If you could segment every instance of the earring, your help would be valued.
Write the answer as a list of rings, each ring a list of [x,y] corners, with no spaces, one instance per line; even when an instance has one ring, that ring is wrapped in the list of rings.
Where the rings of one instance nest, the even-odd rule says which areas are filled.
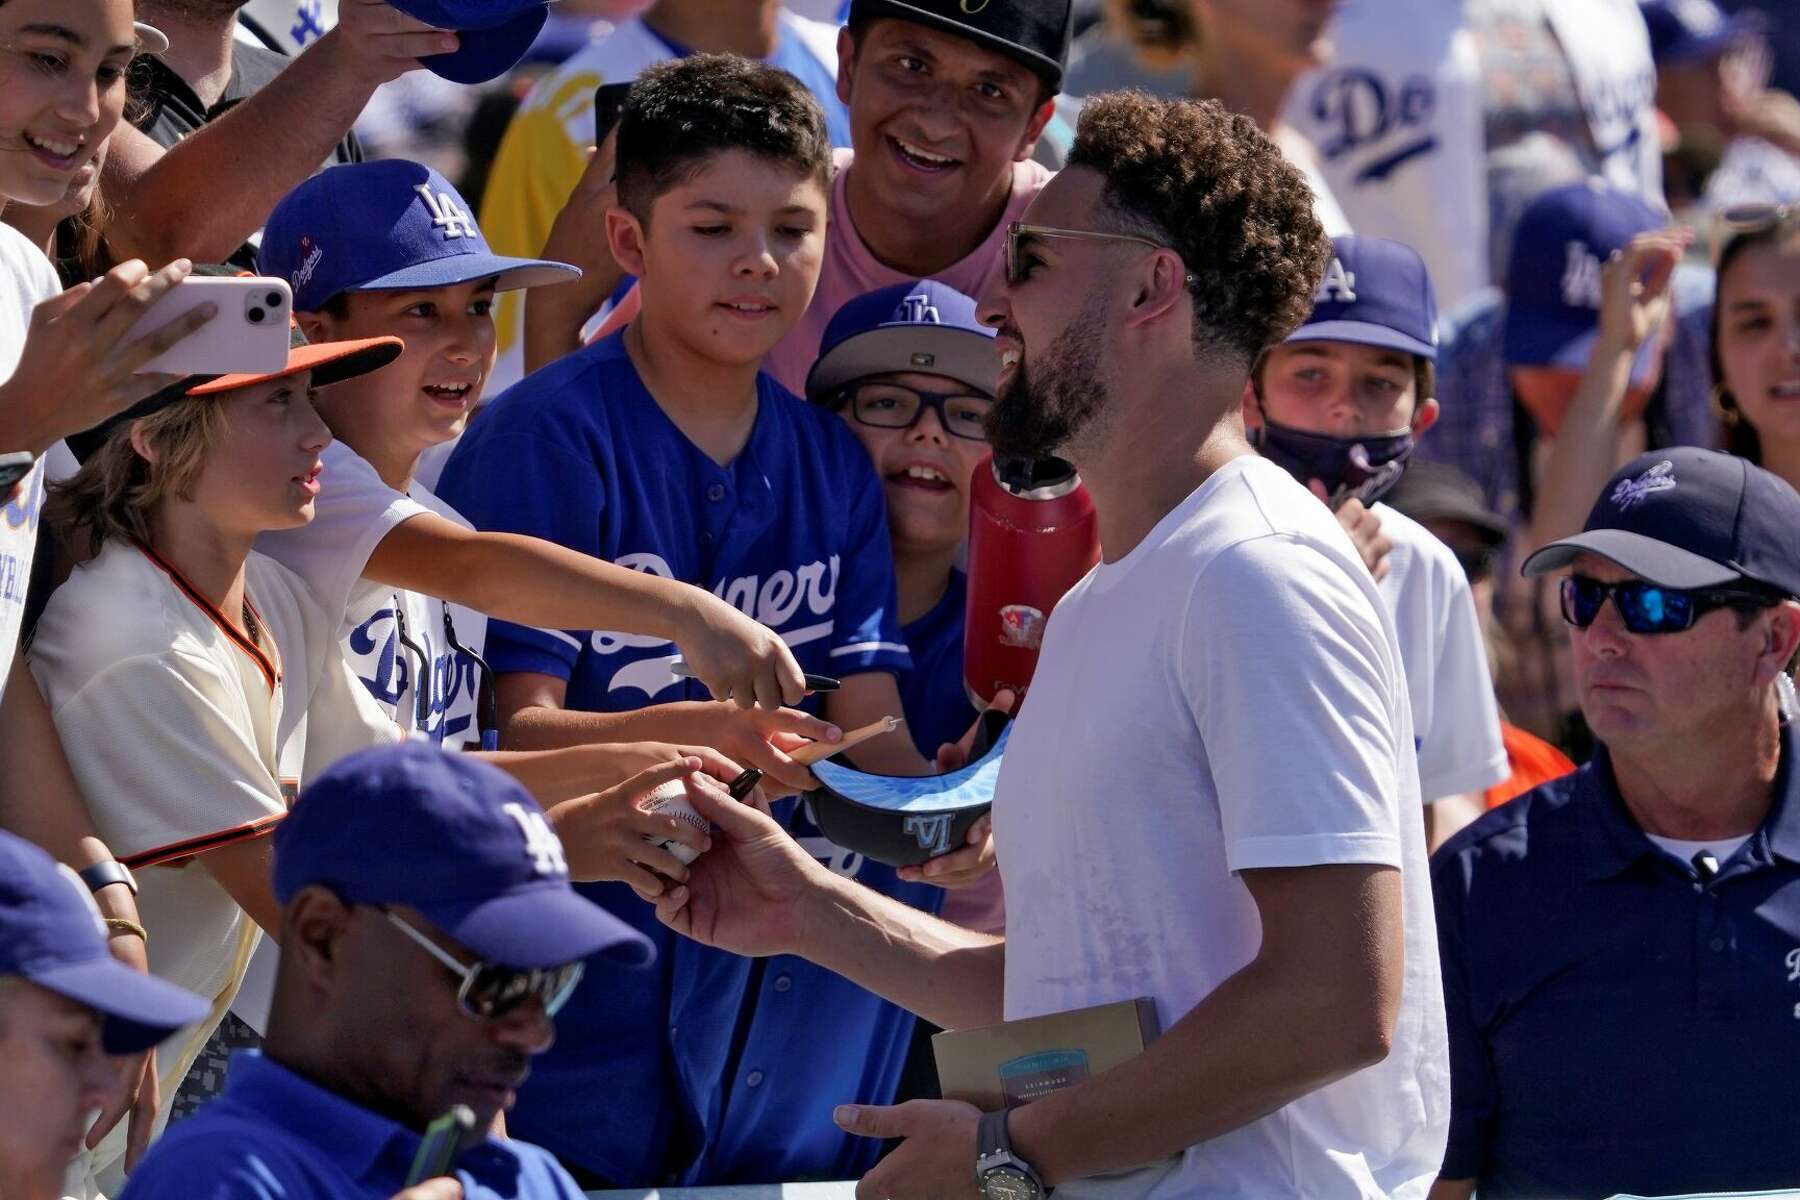
[[[1715,384],[1712,390],[1712,401],[1722,423],[1727,430],[1734,430],[1742,421],[1742,414],[1730,392],[1726,390],[1723,384]]]

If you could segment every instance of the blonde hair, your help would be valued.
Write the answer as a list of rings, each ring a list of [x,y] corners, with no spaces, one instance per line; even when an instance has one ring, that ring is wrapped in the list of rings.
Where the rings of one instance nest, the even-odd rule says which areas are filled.
[[[120,423],[73,477],[51,486],[44,518],[68,534],[84,534],[86,545],[71,536],[79,552],[96,553],[111,539],[150,543],[149,517],[157,504],[167,498],[189,499],[211,451],[224,428],[225,418],[219,396],[187,397],[145,417]],[[154,456],[154,462],[139,455],[130,438],[135,427]]]

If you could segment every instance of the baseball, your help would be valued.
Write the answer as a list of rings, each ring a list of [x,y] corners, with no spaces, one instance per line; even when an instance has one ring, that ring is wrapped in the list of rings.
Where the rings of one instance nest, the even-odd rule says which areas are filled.
[[[703,834],[710,834],[710,823],[695,810],[687,799],[684,781],[674,780],[658,786],[639,800],[638,806],[645,811],[673,817],[689,824]],[[660,839],[645,837],[647,841],[667,851],[684,864],[691,863],[700,853],[696,848],[666,838]]]

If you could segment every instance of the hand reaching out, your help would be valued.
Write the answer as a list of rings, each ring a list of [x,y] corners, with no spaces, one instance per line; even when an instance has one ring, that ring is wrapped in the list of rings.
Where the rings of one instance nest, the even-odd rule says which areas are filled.
[[[1679,227],[1639,233],[1624,250],[1617,251],[1603,268],[1599,344],[1620,352],[1635,353],[1649,338],[1657,334],[1666,323],[1673,304],[1672,282],[1675,270],[1692,239],[1692,232]]]

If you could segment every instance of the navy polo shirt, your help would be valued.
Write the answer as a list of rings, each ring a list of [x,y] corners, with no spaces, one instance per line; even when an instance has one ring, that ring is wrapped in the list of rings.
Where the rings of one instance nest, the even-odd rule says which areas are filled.
[[[186,1120],[172,1125],[130,1176],[120,1200],[356,1200],[387,1200],[401,1190],[422,1136],[322,1088],[255,1052],[234,1055],[224,1092]],[[525,1142],[488,1140],[463,1151],[452,1164],[466,1200],[581,1200],[583,1192],[549,1153]]]
[[[1762,826],[1709,879],[1647,839],[1623,806],[1604,747],[1585,767],[1487,813],[1448,842],[1431,860],[1450,1040],[1453,1106],[1443,1177],[1477,1179],[1481,1197],[1577,1197],[1766,1189],[1800,1183],[1800,773],[1795,770],[1796,733],[1784,726],[1774,803]]]

